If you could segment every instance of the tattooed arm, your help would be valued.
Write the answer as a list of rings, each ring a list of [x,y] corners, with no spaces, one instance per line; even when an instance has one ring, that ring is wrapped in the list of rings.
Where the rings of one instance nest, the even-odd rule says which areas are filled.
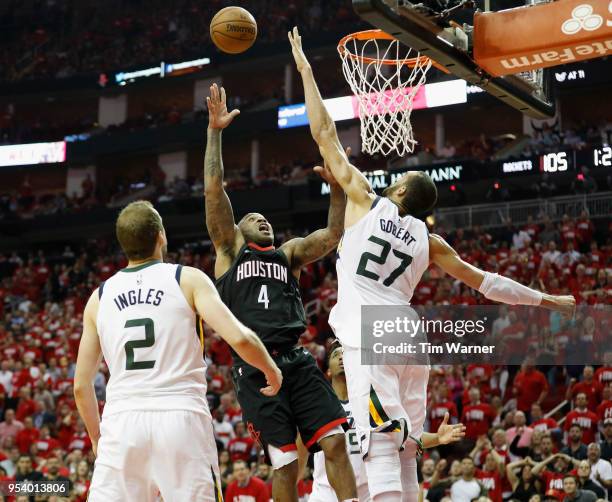
[[[211,95],[207,99],[209,114],[209,124],[207,134],[207,141],[204,165],[204,186],[206,225],[217,254],[215,265],[215,277],[221,276],[230,266],[236,251],[242,244],[242,236],[235,223],[232,207],[228,196],[223,187],[222,130],[227,127],[240,112],[237,110],[227,113],[225,90],[214,84],[210,87]]]
[[[344,224],[344,215],[346,203],[346,197],[341,187],[325,164],[324,167],[316,166],[315,170],[330,186],[330,205],[328,213],[328,222],[327,227],[315,231],[304,238],[296,238],[287,242],[281,248],[285,253],[290,263],[294,275],[298,277],[302,266],[322,258],[337,246],[342,235]],[[351,154],[348,148],[346,154]]]

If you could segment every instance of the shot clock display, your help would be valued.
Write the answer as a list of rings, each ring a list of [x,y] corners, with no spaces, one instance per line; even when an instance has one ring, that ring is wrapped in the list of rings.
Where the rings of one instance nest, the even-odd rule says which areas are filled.
[[[593,149],[592,153],[593,157],[593,167],[612,167],[612,147],[608,146],[604,146],[602,147]]]

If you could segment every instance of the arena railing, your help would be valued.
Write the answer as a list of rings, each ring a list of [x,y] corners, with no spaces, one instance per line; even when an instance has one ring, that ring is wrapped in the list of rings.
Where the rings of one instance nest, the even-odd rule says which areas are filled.
[[[436,210],[434,214],[437,225],[443,225],[449,230],[454,228],[479,226],[485,228],[493,228],[506,226],[510,222],[516,225],[526,224],[530,215],[537,222],[541,222],[546,215],[553,221],[558,221],[566,214],[573,218],[578,217],[585,210],[591,218],[612,217],[612,191],[589,194],[518,201],[464,206],[456,208],[441,208]]]

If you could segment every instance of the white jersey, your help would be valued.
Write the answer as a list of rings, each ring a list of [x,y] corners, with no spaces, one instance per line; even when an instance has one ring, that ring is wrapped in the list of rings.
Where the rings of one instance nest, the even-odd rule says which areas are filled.
[[[357,486],[367,485],[367,477],[361,451],[354,419],[349,401],[340,401],[346,413],[349,427],[345,434],[347,451],[355,476]],[[313,489],[313,494],[319,487],[331,488],[326,472],[324,452],[320,451],[314,454]]]
[[[99,292],[100,300],[97,321],[97,328],[104,358],[111,374],[106,391],[107,400],[104,410],[104,416],[127,410],[183,410],[199,412],[210,416],[206,395],[206,370],[201,345],[196,333],[196,315],[188,303],[179,285],[181,266],[152,261],[140,266],[121,270],[100,286]]]
[[[378,197],[374,202],[368,214],[355,224],[346,229],[338,249],[337,271],[338,281],[338,301],[330,313],[329,323],[343,345],[358,348],[361,344],[361,314],[360,307],[364,305],[408,305],[418,283],[429,264],[429,250],[428,231],[424,222],[411,216],[400,217],[397,206],[385,197]]]

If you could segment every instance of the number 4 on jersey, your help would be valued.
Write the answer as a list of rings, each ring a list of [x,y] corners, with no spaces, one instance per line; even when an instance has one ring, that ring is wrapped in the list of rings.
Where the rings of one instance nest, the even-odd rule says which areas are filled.
[[[262,285],[259,294],[258,299],[258,303],[263,303],[265,309],[269,309],[269,303],[270,303],[268,295],[267,285]]]

